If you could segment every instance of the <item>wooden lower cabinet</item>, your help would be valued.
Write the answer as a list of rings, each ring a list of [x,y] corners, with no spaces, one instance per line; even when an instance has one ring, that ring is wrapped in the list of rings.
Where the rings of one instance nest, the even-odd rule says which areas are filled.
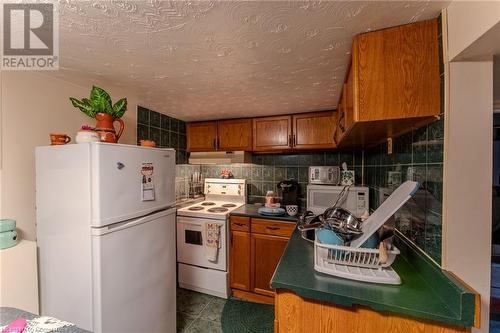
[[[230,279],[231,287],[241,290],[250,291],[250,264],[251,238],[249,232],[232,230],[231,235],[231,245],[230,268],[231,266],[230,275]]]
[[[234,216],[230,218],[231,232],[230,263],[230,285],[233,292],[233,296],[248,300],[272,304],[274,303],[274,291],[270,286],[270,282],[276,268],[295,226],[294,223],[271,220]]]
[[[447,333],[470,332],[467,328],[443,325],[433,322],[419,320],[394,314],[382,313],[363,307],[344,307],[322,302],[305,299],[288,290],[278,289],[275,299],[275,314],[274,333],[331,333],[335,332],[348,333]]]
[[[270,281],[288,242],[289,238],[259,234],[251,234],[252,282],[253,292],[267,296],[274,297],[274,291],[270,286]]]

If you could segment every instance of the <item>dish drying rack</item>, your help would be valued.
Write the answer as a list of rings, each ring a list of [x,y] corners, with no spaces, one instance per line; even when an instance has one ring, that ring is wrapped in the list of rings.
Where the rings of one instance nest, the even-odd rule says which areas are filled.
[[[314,270],[327,274],[359,281],[397,285],[401,284],[401,280],[398,274],[393,270],[391,266],[400,251],[394,246],[387,251],[387,259],[381,262],[378,249],[362,248],[363,244],[400,208],[416,193],[419,187],[418,182],[410,181],[406,181],[397,188],[377,209],[362,225],[362,235],[350,242],[350,246],[346,246],[326,244],[320,243],[316,234],[314,245]]]
[[[387,260],[383,263],[380,262],[379,253],[379,249],[356,248],[345,246],[325,244],[319,243],[317,236],[314,245],[314,269],[319,272],[348,279],[367,282],[397,285],[401,284],[401,280],[398,274],[390,267],[400,252],[394,245],[391,250],[387,250]]]

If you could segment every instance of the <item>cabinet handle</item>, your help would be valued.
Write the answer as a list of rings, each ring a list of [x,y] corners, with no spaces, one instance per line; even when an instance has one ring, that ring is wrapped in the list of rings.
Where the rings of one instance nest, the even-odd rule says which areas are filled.
[[[217,140],[215,137],[213,140],[213,148],[216,149],[217,149]]]
[[[296,145],[296,136],[297,135],[293,134],[293,147],[297,146]]]
[[[247,225],[244,223],[233,223],[236,225],[242,227]]]
[[[292,147],[293,147],[292,139],[292,135],[290,133],[288,140],[289,146]]]
[[[280,228],[281,227],[277,227],[267,226],[266,229],[273,230],[279,230]]]

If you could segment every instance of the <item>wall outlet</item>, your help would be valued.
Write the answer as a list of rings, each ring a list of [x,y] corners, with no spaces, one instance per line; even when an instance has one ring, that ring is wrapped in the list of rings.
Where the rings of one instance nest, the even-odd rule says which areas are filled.
[[[387,150],[388,148],[387,154],[390,155],[393,153],[393,142],[392,138],[388,138],[387,141]]]

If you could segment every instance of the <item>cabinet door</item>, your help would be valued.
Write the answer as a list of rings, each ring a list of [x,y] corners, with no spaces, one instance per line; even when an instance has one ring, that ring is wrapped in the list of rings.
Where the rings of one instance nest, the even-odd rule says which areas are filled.
[[[218,150],[237,151],[235,150],[252,151],[252,119],[235,119],[233,120],[224,120],[218,122]]]
[[[251,241],[249,232],[236,231],[232,231],[231,234],[230,268],[230,284],[232,288],[248,291],[250,291],[250,276]]]
[[[358,105],[357,115],[360,121],[372,121],[431,116],[439,115],[440,105],[439,53],[437,33],[437,20],[429,20],[368,33],[357,36],[353,42],[353,64],[355,68],[354,79],[358,94],[356,98]]]
[[[214,122],[196,122],[187,124],[187,150],[191,152],[202,151],[216,151],[217,126],[217,122],[213,121]]]
[[[320,149],[335,148],[336,146],[333,138],[335,127],[333,112],[330,111],[326,112],[316,112],[304,114],[293,115],[293,148],[298,149]]]
[[[259,151],[287,150],[291,148],[292,130],[292,121],[291,116],[279,116],[275,117],[253,118],[253,151]]]
[[[283,253],[289,238],[252,233],[251,237],[252,239],[252,291],[256,293],[268,296],[274,296],[274,291],[270,286],[270,282],[279,261]]]

